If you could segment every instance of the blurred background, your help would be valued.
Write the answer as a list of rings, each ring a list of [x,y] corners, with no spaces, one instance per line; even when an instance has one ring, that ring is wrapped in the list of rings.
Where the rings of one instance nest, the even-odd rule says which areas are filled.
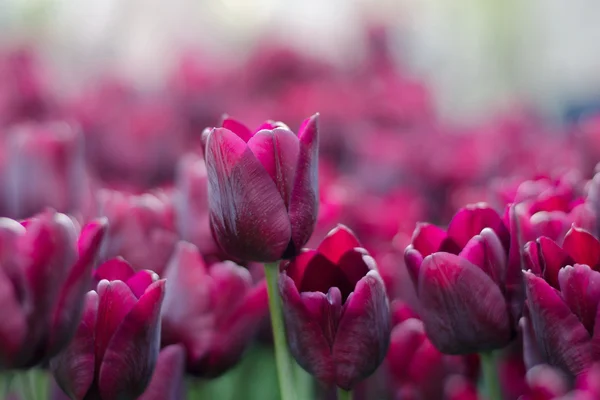
[[[442,0],[203,0],[175,0],[167,3],[157,0],[107,0],[98,2],[70,0],[0,0],[1,42],[29,41],[39,46],[44,56],[59,72],[61,86],[68,88],[78,81],[109,67],[143,84],[154,84],[170,70],[182,52],[201,49],[204,54],[226,62],[239,62],[267,38],[305,53],[342,65],[364,56],[364,26],[380,25],[388,28],[393,45],[394,54],[411,73],[423,78],[433,90],[435,102],[442,116],[453,120],[478,119],[500,108],[524,102],[538,106],[553,117],[560,117],[598,102],[600,54],[593,47],[600,37],[600,27],[596,22],[600,4],[591,0],[562,1],[558,0],[495,1],[458,0],[450,2]]]

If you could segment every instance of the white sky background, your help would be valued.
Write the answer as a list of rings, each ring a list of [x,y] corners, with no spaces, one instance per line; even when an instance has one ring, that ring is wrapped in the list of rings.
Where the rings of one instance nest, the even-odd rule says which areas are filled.
[[[106,64],[115,66],[138,81],[151,82],[159,78],[181,49],[199,44],[224,57],[241,55],[260,35],[268,34],[293,45],[338,60],[352,56],[356,48],[350,45],[361,39],[357,29],[365,16],[392,23],[405,52],[404,59],[431,83],[443,114],[449,118],[475,118],[512,103],[514,99],[533,101],[549,110],[557,108],[565,101],[584,97],[600,92],[600,22],[600,2],[591,0],[244,0],[0,0],[0,41],[8,41],[15,37],[29,36],[44,44],[45,53],[71,77],[74,71],[84,77],[95,73]]]

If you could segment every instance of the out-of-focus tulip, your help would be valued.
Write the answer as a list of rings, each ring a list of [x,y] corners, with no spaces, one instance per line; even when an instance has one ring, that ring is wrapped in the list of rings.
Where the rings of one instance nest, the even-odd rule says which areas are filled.
[[[566,377],[556,370],[546,365],[538,365],[528,371],[526,375],[527,391],[520,399],[525,400],[554,400],[560,398],[568,392],[569,386]]]
[[[479,400],[480,398],[477,393],[477,390],[474,384],[462,376],[460,375],[455,375],[448,379],[445,386],[445,399],[450,400]]]
[[[318,209],[318,131],[317,114],[304,121],[297,136],[282,123],[266,122],[254,132],[235,120],[227,118],[223,123],[223,127],[205,131],[205,155],[208,177],[208,188],[211,228],[217,242],[226,253],[239,260],[270,262],[295,256],[311,236],[316,222]]]
[[[341,225],[329,233],[316,250],[305,250],[288,265],[280,277],[279,287],[282,298],[285,325],[291,352],[301,366],[325,384],[334,384],[346,390],[352,389],[356,384],[373,373],[382,362],[388,349],[390,338],[390,321],[389,306],[384,284],[377,270],[374,259],[365,251],[349,229]]]
[[[244,351],[252,341],[268,311],[268,303],[267,292],[264,280],[254,286],[249,271],[231,262],[216,263],[209,268],[205,265],[196,247],[188,242],[180,242],[164,274],[167,281],[167,292],[164,303],[162,324],[163,332],[162,340],[163,344],[181,343],[187,351],[187,370],[194,375],[209,377],[219,376],[236,364],[240,359]]]
[[[464,354],[488,351],[504,347],[516,336],[518,320],[520,316],[522,299],[520,295],[521,282],[520,263],[511,260],[510,245],[511,239],[502,218],[492,209],[482,203],[461,209],[450,222],[447,231],[432,225],[422,224],[417,227],[412,242],[405,251],[405,260],[416,287],[421,307],[419,311],[430,339],[439,350],[448,354]]]
[[[541,355],[549,364],[556,366],[571,374],[576,375],[586,371],[594,361],[600,360],[597,343],[599,331],[596,327],[596,311],[600,298],[600,273],[583,264],[576,264],[561,269],[558,273],[558,287],[554,288],[546,281],[530,272],[524,272],[526,286],[528,311],[531,329]]]
[[[165,280],[159,280],[157,275],[151,271],[143,270],[136,273],[124,260],[115,259],[101,265],[95,273],[97,279],[101,279],[96,289],[87,293],[82,320],[73,339],[67,347],[50,362],[51,369],[58,384],[72,400],[95,399],[102,400],[115,399],[134,400],[145,391],[152,377],[159,352],[160,338],[160,311],[164,294]]]
[[[99,209],[99,214],[107,218],[109,222],[109,227],[106,239],[100,253],[101,262],[119,256],[128,260],[135,269],[149,269],[161,275],[174,250],[177,240],[177,234],[175,234],[173,208],[167,194],[160,192],[156,194],[146,193],[139,195],[132,195],[110,190],[102,190],[98,193]]]
[[[137,400],[183,400],[186,398],[185,393],[184,376],[185,366],[185,351],[180,345],[172,345],[164,348],[160,351],[152,378],[146,390]]]
[[[79,234],[71,219],[63,214],[47,211],[21,223],[7,218],[0,218],[0,303],[4,309],[0,323],[0,368],[27,368],[48,360],[64,347],[74,334],[82,311],[82,302],[91,281],[91,273],[106,227],[105,221],[95,221],[85,226]]]
[[[182,240],[188,241],[196,246],[204,257],[214,256],[220,254],[220,250],[213,237],[210,229],[208,199],[208,181],[205,163],[202,158],[194,154],[188,154],[180,161],[176,180],[176,190],[174,196],[174,204],[176,211],[176,219],[177,229]]]
[[[79,131],[65,123],[56,122],[44,124],[25,124],[11,129],[6,139],[5,170],[3,195],[6,206],[6,215],[15,218],[26,218],[44,210],[45,207],[51,207],[61,212],[78,213],[87,211],[90,193],[84,158],[83,137]]]

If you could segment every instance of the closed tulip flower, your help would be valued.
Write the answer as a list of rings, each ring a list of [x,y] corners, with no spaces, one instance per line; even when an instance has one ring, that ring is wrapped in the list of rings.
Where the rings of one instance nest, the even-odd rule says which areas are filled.
[[[64,214],[47,211],[21,223],[7,218],[0,218],[0,301],[3,311],[0,321],[0,368],[28,368],[46,361],[64,347],[74,334],[81,316],[83,299],[91,281],[91,273],[106,227],[105,221],[95,221],[84,227],[79,234],[72,220]]]
[[[165,280],[159,280],[157,275],[151,271],[143,270],[136,273],[124,260],[115,259],[101,265],[95,273],[97,279],[101,279],[96,289],[87,293],[82,320],[73,339],[67,347],[50,362],[51,369],[58,384],[72,400],[94,399],[99,400],[134,400],[144,392],[151,380],[159,352],[160,338],[160,313],[164,292]]]
[[[249,270],[230,262],[220,262],[207,267],[195,246],[186,242],[180,242],[164,274],[167,281],[167,292],[164,303],[162,325],[162,341],[164,345],[180,343],[186,350],[188,372],[198,376],[209,377],[219,376],[235,365],[241,358],[245,349],[250,345],[268,312],[268,303],[266,286],[264,280],[254,286]]]
[[[509,248],[514,246],[503,219],[492,209],[484,204],[477,204],[460,210],[453,218],[446,231],[432,225],[422,224],[417,227],[412,242],[405,251],[405,261],[415,284],[421,307],[420,313],[430,340],[441,351],[448,354],[465,354],[479,352],[486,352],[504,347],[515,337],[522,306],[521,263],[514,260]]]
[[[284,319],[291,353],[301,366],[323,383],[337,386],[345,390],[351,390],[357,383],[371,375],[384,360],[389,345],[391,328],[389,306],[384,284],[376,268],[375,262],[348,228],[340,225],[329,233],[316,250],[306,250],[290,263],[280,277],[279,287],[282,298]]]
[[[205,131],[205,156],[208,178],[208,192],[211,229],[218,244],[230,256],[240,260],[270,262],[295,256],[311,236],[317,218],[318,204],[317,165],[318,159],[318,115],[314,115],[303,123],[297,136],[282,123],[266,122],[254,132],[235,120],[225,119],[222,127]]]

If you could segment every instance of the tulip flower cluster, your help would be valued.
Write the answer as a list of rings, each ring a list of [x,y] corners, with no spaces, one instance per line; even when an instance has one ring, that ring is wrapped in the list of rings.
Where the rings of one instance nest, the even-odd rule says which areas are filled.
[[[185,399],[306,400],[468,400],[505,400],[600,399],[600,172],[593,167],[600,159],[599,116],[588,116],[577,125],[551,129],[524,106],[465,129],[449,126],[437,118],[431,93],[425,84],[408,75],[391,55],[384,29],[368,29],[364,59],[341,67],[271,44],[256,49],[239,65],[212,64],[210,58],[185,54],[172,75],[150,92],[109,74],[67,96],[49,85],[52,79],[32,50],[0,50],[0,374],[0,399],[41,400],[181,400]]]

